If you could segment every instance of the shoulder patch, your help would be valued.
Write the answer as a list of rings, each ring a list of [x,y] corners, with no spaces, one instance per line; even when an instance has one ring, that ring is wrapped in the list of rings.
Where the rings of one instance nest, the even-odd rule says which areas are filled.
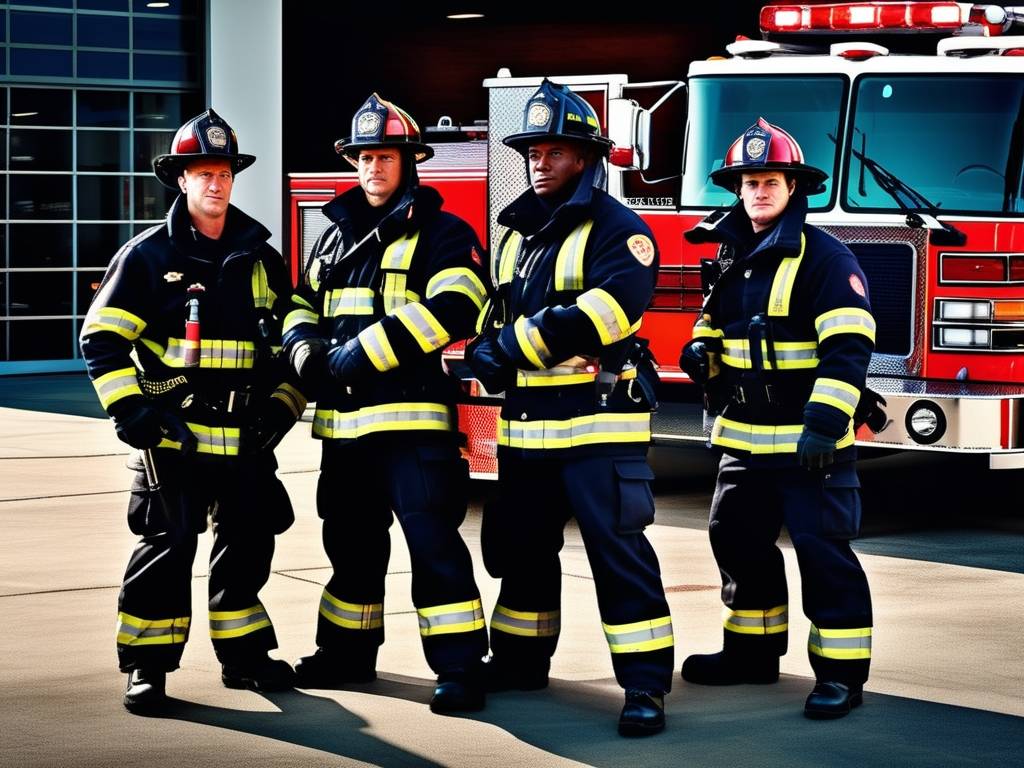
[[[653,261],[655,253],[654,245],[650,238],[641,234],[631,235],[627,240],[627,247],[636,259],[644,266],[650,266]]]
[[[853,291],[863,298],[866,298],[866,290],[861,280],[858,275],[851,273],[849,277],[849,283]]]

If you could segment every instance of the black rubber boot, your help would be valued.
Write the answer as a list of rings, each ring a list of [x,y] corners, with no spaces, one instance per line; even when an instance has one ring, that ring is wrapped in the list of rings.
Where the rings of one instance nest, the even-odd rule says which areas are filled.
[[[854,708],[860,706],[863,702],[862,685],[851,685],[830,681],[818,681],[806,701],[804,711],[805,716],[811,719],[833,719],[845,716]]]
[[[681,672],[683,679],[689,682],[704,685],[768,684],[777,682],[779,675],[779,656],[742,657],[721,651],[713,654],[691,655],[685,659]]]
[[[269,692],[286,690],[295,687],[295,673],[287,662],[265,655],[235,660],[222,664],[222,681],[225,687],[236,689],[247,689],[259,692]]]
[[[665,727],[664,704],[664,697],[662,693],[641,690],[629,689],[625,693],[625,703],[618,722],[618,731],[620,735],[628,737],[648,736],[661,732]]]
[[[441,714],[478,711],[484,708],[486,696],[483,683],[482,674],[478,672],[471,672],[459,669],[439,674],[429,708],[435,713]]]
[[[313,655],[300,658],[295,664],[296,686],[303,688],[313,688],[334,689],[353,684],[369,683],[376,680],[375,660],[346,658],[343,652],[318,648]]]
[[[127,686],[123,699],[123,703],[126,709],[133,713],[150,713],[159,711],[167,705],[167,699],[165,691],[166,679],[166,672],[141,669],[136,669],[129,672]]]
[[[515,665],[503,662],[500,657],[492,656],[483,664],[483,674],[486,691],[492,693],[513,690],[530,691],[543,689],[547,687],[549,683],[548,671],[549,663],[542,666],[530,666]]]

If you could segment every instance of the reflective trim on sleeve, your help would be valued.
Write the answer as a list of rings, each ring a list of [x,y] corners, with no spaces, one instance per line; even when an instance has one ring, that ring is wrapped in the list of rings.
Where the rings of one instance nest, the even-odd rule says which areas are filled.
[[[558,635],[560,631],[560,610],[538,612],[514,611],[496,603],[491,620],[491,630],[526,637],[553,637]]]
[[[766,610],[732,610],[727,607],[723,607],[723,622],[725,630],[741,634],[762,635],[782,633],[788,631],[788,605],[783,604]]]
[[[131,341],[138,338],[147,325],[145,321],[133,314],[124,310],[113,307],[99,307],[88,312],[82,332],[83,337],[96,332],[107,331],[115,333]]]
[[[418,242],[419,233],[418,231],[410,235],[401,237],[387,246],[381,260],[381,266],[382,270],[408,271]]]
[[[491,303],[491,299],[487,299],[477,317],[475,325],[475,333],[478,335],[483,332],[483,324],[487,318]]]
[[[359,604],[346,602],[334,597],[324,588],[319,607],[319,614],[335,625],[348,629],[361,630],[370,630],[383,628],[383,603]]]
[[[362,330],[357,336],[363,348],[371,362],[378,371],[383,372],[399,366],[399,362],[383,328],[379,322]]]
[[[254,342],[246,341],[211,339],[203,338],[200,343],[200,368],[232,369],[251,369],[255,362],[256,348]],[[167,367],[180,368],[185,366],[186,349],[194,348],[194,342],[184,339],[170,338],[161,360]]]
[[[241,637],[271,626],[271,622],[265,609],[260,603],[246,609],[235,611],[209,611],[210,630],[211,639],[227,639]]]
[[[168,619],[150,620],[133,616],[119,611],[117,629],[117,644],[130,646],[184,644],[188,637],[190,621],[189,616]]]
[[[397,309],[394,314],[414,338],[423,352],[428,353],[446,346],[450,340],[450,335],[433,314],[421,303],[411,303]]]
[[[433,276],[428,282],[426,289],[426,298],[431,299],[443,292],[455,292],[467,296],[480,311],[487,296],[487,290],[475,273],[467,267],[456,267],[442,270]]]
[[[818,335],[818,344],[831,336],[844,333],[852,333],[864,335],[875,343],[876,323],[869,311],[860,308],[852,307],[843,307],[819,315],[815,320],[815,325]]]
[[[585,445],[608,443],[646,443],[650,441],[650,413],[602,413],[563,420],[509,421],[499,417],[497,445],[527,449],[546,449],[569,448]]]
[[[584,280],[583,257],[589,235],[593,226],[593,220],[586,220],[575,227],[561,244],[556,258],[554,276],[554,290],[559,291],[577,291],[583,289]]]
[[[860,399],[860,390],[856,387],[843,381],[831,378],[819,377],[815,382],[812,392],[809,398],[809,402],[817,402],[834,407],[849,417],[853,416]]]
[[[810,628],[808,647],[810,653],[826,658],[839,660],[871,659],[872,633],[872,627],[847,629],[821,629],[812,624]]]
[[[305,309],[294,309],[285,316],[282,328],[282,333],[286,333],[303,324],[311,324],[317,327],[319,320],[317,314],[313,311]]]
[[[817,341],[799,342],[777,342],[773,346],[778,370],[815,368],[818,364],[817,349]],[[751,369],[752,363],[748,339],[723,339],[723,352],[721,356],[722,363],[734,368]],[[773,369],[768,353],[767,341],[761,340],[761,356],[765,370]]]
[[[671,619],[670,615],[654,619],[620,625],[613,625],[602,623],[610,651],[614,654],[624,653],[647,652],[674,646],[674,640]]]
[[[415,430],[449,431],[453,429],[452,417],[448,406],[434,403],[414,403],[404,402],[372,406],[349,412],[341,412],[329,409],[316,409],[314,417],[313,434],[324,439],[353,439],[377,432]]]
[[[522,352],[529,362],[539,369],[545,368],[552,356],[535,322],[529,318],[522,316],[515,321],[513,328],[516,338]]]
[[[327,291],[324,296],[324,305],[323,316],[331,318],[340,316],[369,315],[374,314],[374,304],[375,294],[372,288],[343,288]]]
[[[304,308],[311,310],[315,310],[315,307],[309,302],[301,296],[297,294],[292,294],[291,299],[292,303]]]
[[[272,394],[271,397],[279,400],[285,404],[295,416],[296,420],[300,418],[306,407],[307,401],[304,395],[297,389],[286,382],[282,382],[275,390]]]
[[[743,423],[717,416],[712,430],[711,439],[712,444],[745,451],[755,454],[795,453],[797,449],[797,442],[803,429],[803,424],[789,425],[763,425]],[[836,448],[840,449],[853,444],[855,439],[851,420],[847,432],[836,444]]]
[[[806,243],[806,236],[801,232],[800,249],[798,256],[783,258],[781,261],[774,277],[768,301],[768,315],[774,317],[784,317],[789,315],[790,301],[798,270],[803,259]]]
[[[705,314],[696,322],[692,331],[692,339],[707,338],[724,338],[724,330],[718,328],[714,328],[711,323],[710,315]]]
[[[495,285],[510,284],[514,277],[515,267],[523,237],[518,231],[510,230],[502,246],[495,270],[492,274]]]
[[[596,329],[602,344],[607,346],[627,336],[630,332],[631,326],[627,317],[620,305],[611,294],[601,288],[594,288],[584,293],[577,298],[577,304],[584,313],[590,318]]]
[[[382,287],[383,306],[386,314],[394,314],[401,306],[420,301],[420,296],[414,292],[407,290],[407,274],[403,272],[385,272]]]
[[[128,367],[110,372],[97,378],[92,382],[103,408],[107,409],[111,404],[129,396],[142,394],[137,377],[137,370],[133,367]]]
[[[252,291],[254,300],[254,304],[257,309],[272,309],[277,297],[273,290],[269,286],[269,282],[266,270],[262,261],[258,261],[253,265],[252,276]]]
[[[420,632],[423,637],[440,635],[470,632],[485,629],[484,615],[481,602],[478,598],[471,601],[421,608],[417,609]]]

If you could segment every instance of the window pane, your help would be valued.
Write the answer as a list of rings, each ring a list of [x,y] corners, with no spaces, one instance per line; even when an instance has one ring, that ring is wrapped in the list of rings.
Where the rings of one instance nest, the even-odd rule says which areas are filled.
[[[175,134],[173,131],[167,132],[147,132],[136,132],[135,139],[135,164],[134,171],[139,172],[152,172],[152,161],[157,156],[168,153],[172,139]]]
[[[10,170],[71,171],[71,142],[72,130],[47,130],[15,129],[10,131]]]
[[[74,273],[77,293],[77,309],[79,314],[84,314],[91,303],[92,299],[99,287],[104,275],[104,270],[88,271],[77,271]]]
[[[196,71],[195,58],[182,55],[136,54],[134,58],[134,80],[152,80],[176,82],[196,82]]]
[[[72,60],[70,51],[37,49],[13,48],[11,52],[12,74],[19,75],[33,75],[59,77],[72,77]]]
[[[80,127],[128,127],[129,101],[129,94],[124,92],[106,91],[90,91],[80,90],[77,95],[77,122]]]
[[[0,170],[7,170],[7,153],[0,150]],[[0,129],[0,147],[6,146],[7,129]],[[4,185],[5,183],[4,179],[0,178],[0,186]],[[2,218],[2,212],[0,212],[0,218]]]
[[[17,0],[15,4],[20,5],[59,8],[72,8],[72,0]]]
[[[112,48],[129,48],[128,21],[127,17],[121,16],[89,15],[78,15],[77,20],[78,30],[77,45],[86,46]]]
[[[28,43],[58,45],[72,45],[72,15],[59,13],[40,13],[11,11],[11,41],[17,43]]]
[[[16,175],[9,177],[11,205],[10,217],[14,219],[71,219],[71,176],[46,176]]]
[[[201,113],[204,109],[203,103],[198,94],[160,93],[135,93],[135,128],[164,128],[173,132],[187,120]],[[170,146],[168,140],[164,147]]]
[[[74,321],[70,320],[23,321],[9,322],[10,337],[9,360],[45,360],[68,359],[74,357],[75,339],[73,333],[75,326]]]
[[[196,5],[195,0],[172,0],[167,8],[155,8],[149,7],[149,3],[153,0],[133,0],[133,8],[136,13],[175,15],[195,15],[196,11]]]
[[[135,17],[133,45],[136,50],[145,49],[177,51],[186,51],[195,50],[197,46],[196,36],[196,27],[194,22],[177,19],[166,19],[139,17]]]
[[[78,78],[96,78],[129,79],[129,64],[127,52],[123,53],[109,52],[83,51],[78,54]]]
[[[10,266],[23,268],[68,267],[72,266],[72,228],[70,224],[11,224],[9,228],[10,236]]]
[[[20,125],[72,126],[71,91],[63,89],[47,89],[11,88],[11,124]]]
[[[113,220],[130,218],[130,182],[128,177],[110,176],[78,176],[78,218],[82,220]]]
[[[102,131],[84,130],[78,132],[77,171],[130,171],[129,154],[130,134],[124,131]]]
[[[95,10],[127,11],[129,7],[129,0],[78,0],[78,9]]]
[[[71,315],[72,272],[9,272],[8,276],[10,291],[10,313],[14,316],[37,315]]]
[[[177,193],[165,187],[154,177],[135,177],[135,218],[142,220],[159,220],[164,218]]]
[[[8,352],[8,335],[10,322],[6,321],[0,321],[0,361],[6,361],[9,359]],[[0,276],[0,296],[3,296],[4,286],[4,279]],[[3,314],[2,301],[0,297],[0,314]]]
[[[132,237],[131,225],[126,224],[78,224],[78,266],[83,267],[106,267],[121,246]]]

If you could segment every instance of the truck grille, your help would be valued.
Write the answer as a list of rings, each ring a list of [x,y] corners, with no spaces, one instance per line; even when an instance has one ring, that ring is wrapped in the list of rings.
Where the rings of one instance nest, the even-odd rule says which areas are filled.
[[[866,276],[873,315],[877,325],[875,353],[908,356],[912,349],[912,326],[914,249],[907,243],[883,243],[879,244],[851,243],[850,247]]]

